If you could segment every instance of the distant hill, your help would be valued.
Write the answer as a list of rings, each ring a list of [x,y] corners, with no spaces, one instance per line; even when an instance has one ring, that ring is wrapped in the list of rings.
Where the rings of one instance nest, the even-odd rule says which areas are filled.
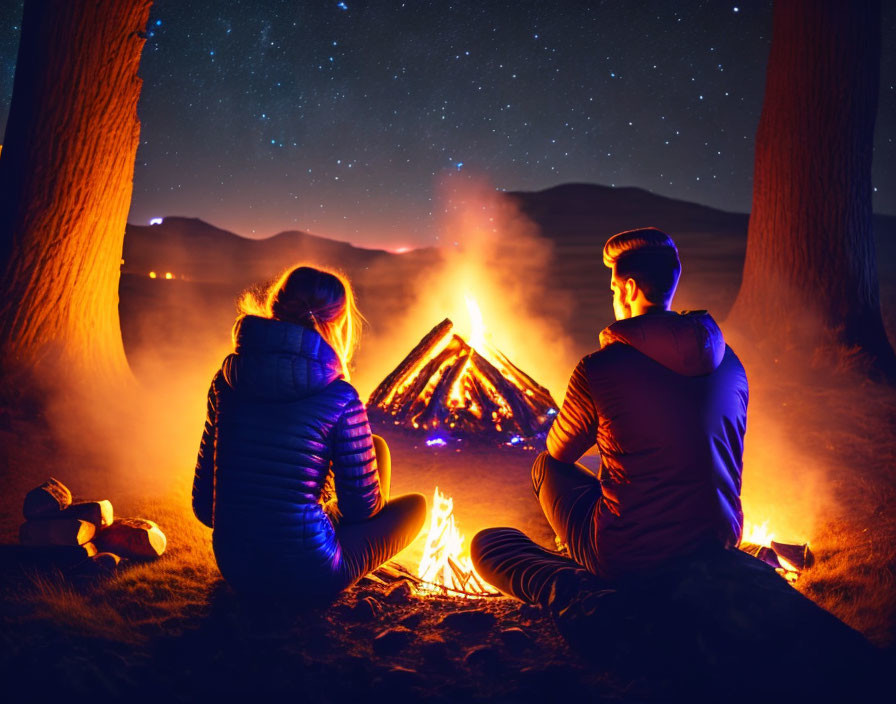
[[[267,280],[286,267],[300,261],[312,261],[342,268],[351,273],[356,269],[368,267],[396,256],[383,250],[358,248],[350,244],[298,231],[286,231],[265,239],[249,239],[216,227],[196,218],[166,217],[161,224],[148,226],[127,225],[123,256],[123,273],[141,275],[154,271],[161,275],[170,271],[176,279],[212,283],[238,283],[242,286]],[[428,256],[425,251],[418,250],[405,256],[405,260]]]
[[[506,194],[553,244],[557,281],[564,290],[573,293],[574,307],[573,317],[583,330],[599,330],[612,320],[609,296],[609,273],[602,264],[602,247],[607,238],[618,232],[639,227],[655,226],[669,233],[679,246],[685,272],[674,304],[680,309],[706,308],[722,318],[733,303],[739,286],[746,241],[748,215],[722,211],[698,204],[666,198],[638,188],[616,188],[591,184],[569,183],[538,192],[510,192]]]
[[[508,192],[507,196],[518,204],[521,210],[539,225],[546,235],[561,240],[580,239],[593,237],[604,241],[611,235],[624,230],[647,226],[656,226],[674,236],[686,232],[710,233],[717,236],[745,237],[748,220],[748,214],[726,212],[701,205],[657,195],[642,189],[630,187],[618,188],[582,183],[568,183],[537,192]]]
[[[429,248],[399,254],[359,247],[299,231],[284,232],[266,239],[247,239],[194,218],[169,217],[156,226],[127,225],[121,291],[122,326],[126,347],[168,346],[165,355],[179,349],[209,347],[208,339],[224,340],[235,315],[235,301],[242,290],[255,283],[263,283],[288,266],[301,261],[338,267],[350,276],[372,328],[385,332],[419,292],[417,285],[439,261],[439,251]],[[572,183],[537,192],[509,192],[504,195],[532,221],[550,245],[548,300],[554,291],[567,302],[568,316],[562,323],[583,353],[594,346],[597,332],[612,320],[608,271],[603,267],[601,254],[604,241],[615,232],[642,226],[656,226],[672,234],[682,254],[683,274],[675,302],[676,309],[706,308],[721,320],[726,316],[739,288],[749,216],[659,196],[637,188],[620,188]],[[896,326],[896,270],[896,216],[874,216],[884,317],[892,334]],[[158,279],[149,280],[148,272],[156,272]],[[164,280],[165,272],[171,272],[173,280]]]

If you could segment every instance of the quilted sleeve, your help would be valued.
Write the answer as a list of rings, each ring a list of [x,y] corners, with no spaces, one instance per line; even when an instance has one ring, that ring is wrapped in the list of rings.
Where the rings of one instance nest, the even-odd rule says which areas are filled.
[[[380,490],[374,445],[365,406],[361,401],[356,391],[352,388],[352,395],[343,410],[335,429],[333,460],[333,471],[338,507],[344,523],[359,522],[371,517],[381,510],[384,503]]]
[[[576,367],[570,379],[566,395],[561,408],[552,425],[547,438],[547,448],[550,455],[561,462],[572,463],[577,462],[596,441],[598,425],[598,417],[585,372],[585,363],[584,358]]]
[[[215,433],[217,417],[215,386],[220,375],[219,371],[210,385],[207,402],[207,414],[199,448],[192,489],[192,508],[197,519],[207,526],[212,528],[213,518],[214,490],[214,467]]]

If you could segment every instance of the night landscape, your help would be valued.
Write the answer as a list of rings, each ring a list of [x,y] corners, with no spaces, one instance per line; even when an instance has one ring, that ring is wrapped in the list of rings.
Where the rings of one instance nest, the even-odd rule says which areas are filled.
[[[0,580],[0,670],[13,701],[109,699],[192,701],[298,697],[308,701],[868,701],[887,698],[883,672],[892,671],[896,633],[896,147],[896,7],[871,0],[666,3],[216,2],[13,0],[0,12],[0,286]],[[682,267],[672,310],[710,312],[747,372],[749,401],[742,465],[740,551],[750,564],[677,563],[647,579],[589,583],[569,594],[556,583],[547,604],[526,604],[495,589],[471,563],[472,536],[492,526],[513,526],[554,554],[571,556],[534,496],[531,466],[546,445],[578,361],[602,347],[599,334],[615,322],[605,243],[615,232],[655,226],[673,238]],[[416,539],[377,569],[328,599],[246,594],[223,578],[211,532],[197,511],[194,475],[211,379],[239,343],[238,305],[299,265],[336,271],[350,284],[364,321],[349,380],[391,454],[391,495],[423,494],[428,514]],[[601,441],[579,460],[601,479]]]

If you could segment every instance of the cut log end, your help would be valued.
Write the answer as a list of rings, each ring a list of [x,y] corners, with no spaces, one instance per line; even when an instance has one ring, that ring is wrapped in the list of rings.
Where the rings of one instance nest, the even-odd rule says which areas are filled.
[[[103,528],[111,525],[114,519],[112,503],[106,499],[100,501],[80,502],[72,504],[60,513],[61,517],[77,519],[87,521],[94,524],[98,528]]]
[[[86,521],[71,519],[57,518],[53,519],[27,520],[20,528],[20,541],[23,545],[35,547],[66,546],[80,546],[90,542],[96,534],[96,528],[93,524]]]
[[[102,551],[109,552],[135,559],[153,559],[162,555],[167,547],[167,538],[156,523],[147,519],[135,518],[117,519],[108,527],[99,532],[97,539],[98,546]]]
[[[23,507],[23,514],[26,519],[32,519],[57,515],[72,504],[72,495],[69,489],[57,479],[51,477],[41,485],[33,489],[26,494]]]

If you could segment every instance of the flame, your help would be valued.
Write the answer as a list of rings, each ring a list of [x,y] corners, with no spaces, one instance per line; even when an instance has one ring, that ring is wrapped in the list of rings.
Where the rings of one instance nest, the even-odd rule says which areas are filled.
[[[470,346],[482,354],[487,348],[485,337],[485,326],[481,311],[475,299],[471,295],[467,294],[465,300],[471,324],[471,332],[467,341]]]
[[[779,566],[774,569],[791,584],[797,580],[802,570],[782,556],[779,551],[772,547],[772,543],[775,539],[775,534],[769,530],[768,521],[756,525],[745,520],[742,538],[740,544],[742,546],[752,545],[767,548],[773,552]],[[751,554],[755,554],[752,549],[747,549]]]
[[[157,278],[157,275],[155,271],[150,271],[148,275],[149,277],[149,278],[153,279]]]
[[[444,431],[456,437],[471,437],[483,434],[511,446],[526,446],[525,439],[546,431],[557,405],[547,390],[513,364],[503,353],[493,346],[488,338],[482,312],[475,298],[468,293],[464,296],[470,321],[469,335],[462,336],[455,331],[451,319],[445,319],[423,338],[400,365],[372,393],[369,406],[392,416],[393,423],[417,430]]]
[[[472,597],[498,593],[476,573],[468,553],[464,549],[464,538],[457,527],[453,511],[453,499],[445,495],[436,487],[433,497],[431,519],[423,554],[417,573],[422,582],[418,590],[424,593],[455,592],[463,596]]]
[[[775,537],[768,527],[768,520],[760,524],[754,524],[745,520],[741,542],[748,543],[765,547],[771,547],[771,542]]]

